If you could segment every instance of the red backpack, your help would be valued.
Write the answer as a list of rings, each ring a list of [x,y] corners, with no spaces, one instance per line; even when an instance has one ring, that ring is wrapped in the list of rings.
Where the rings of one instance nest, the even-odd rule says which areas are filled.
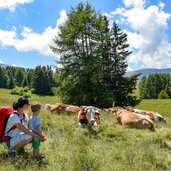
[[[0,142],[6,142],[7,141],[7,137],[5,136],[4,135],[5,130],[7,122],[9,117],[13,112],[13,108],[9,106],[3,106],[5,107],[1,107],[0,110]]]

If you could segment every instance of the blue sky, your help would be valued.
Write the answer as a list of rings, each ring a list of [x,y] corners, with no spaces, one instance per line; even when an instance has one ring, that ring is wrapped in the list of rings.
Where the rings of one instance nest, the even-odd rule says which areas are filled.
[[[55,61],[59,59],[59,57],[51,52],[49,45],[53,45],[52,39],[58,32],[58,26],[67,19],[66,13],[70,11],[71,6],[74,7],[81,1],[77,0],[11,0],[0,0],[0,63],[3,63],[18,66],[33,68],[38,65],[56,65]],[[165,0],[107,0],[103,1],[95,0],[87,0],[98,12],[98,10],[102,13],[107,16],[110,22],[114,21],[118,23],[119,27],[128,34],[128,42],[130,45],[130,50],[134,52],[126,59],[129,65],[128,70],[135,70],[143,68],[171,68],[171,0]]]

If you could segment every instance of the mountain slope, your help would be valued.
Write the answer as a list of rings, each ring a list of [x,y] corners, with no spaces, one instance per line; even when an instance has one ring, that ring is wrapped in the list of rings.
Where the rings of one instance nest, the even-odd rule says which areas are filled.
[[[165,74],[170,74],[171,76],[171,68],[161,69],[155,69],[149,68],[147,69],[142,69],[134,71],[127,72],[126,75],[127,76],[132,76],[132,75],[141,73],[140,77],[139,75],[139,80],[140,80],[145,76],[149,76],[147,75],[159,73],[163,74],[167,73]]]
[[[0,67],[4,67],[11,66],[6,64],[1,63],[0,62]]]

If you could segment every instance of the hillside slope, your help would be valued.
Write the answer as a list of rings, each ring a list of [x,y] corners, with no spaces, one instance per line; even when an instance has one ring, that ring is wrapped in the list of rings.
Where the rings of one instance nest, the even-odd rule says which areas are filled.
[[[167,73],[165,74],[170,74],[171,76],[171,68],[161,69],[157,69],[149,68],[147,69],[142,69],[134,71],[127,72],[126,75],[127,76],[132,76],[132,75],[141,73],[140,77],[139,75],[139,80],[140,80],[145,76],[149,76],[147,75],[159,73],[163,74]]]

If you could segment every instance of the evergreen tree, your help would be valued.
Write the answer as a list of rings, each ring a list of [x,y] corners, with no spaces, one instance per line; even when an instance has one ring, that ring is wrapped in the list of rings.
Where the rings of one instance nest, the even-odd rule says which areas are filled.
[[[168,99],[169,97],[165,90],[161,90],[161,91],[158,96],[159,99]]]
[[[26,73],[27,80],[28,84],[28,87],[31,88],[32,86],[33,77],[34,73],[34,69],[28,69]]]
[[[131,52],[127,50],[129,46],[127,43],[127,34],[121,31],[121,30],[115,22],[114,21],[113,26],[110,30],[110,43],[108,44],[109,52],[107,55],[108,61],[107,67],[109,76],[110,79],[107,82],[109,89],[112,93],[111,98],[112,96],[115,103],[115,104],[120,106],[127,105],[134,105],[138,103],[139,101],[136,97],[131,95],[134,89],[136,89],[136,83],[139,75],[135,75],[131,77],[125,77],[126,71],[128,65],[126,61],[126,58],[133,52]]]
[[[12,89],[15,88],[15,82],[14,78],[12,74],[9,74],[7,78],[7,82],[6,85],[8,89]]]
[[[142,99],[146,99],[147,97],[147,78],[144,76],[141,80],[138,85],[138,88],[140,96]]]
[[[125,50],[130,46],[126,43],[127,39],[127,35],[120,30],[118,26],[114,23],[112,29],[109,29],[107,18],[96,12],[90,4],[79,3],[76,8],[72,8],[71,12],[68,14],[68,18],[64,24],[60,26],[60,33],[55,37],[54,42],[57,46],[51,47],[53,52],[60,54],[61,58],[59,62],[63,67],[61,70],[61,83],[59,91],[65,103],[74,103],[78,105],[91,105],[103,107],[106,106],[111,106],[114,99],[118,105],[136,104],[137,100],[136,97],[131,97],[131,92],[135,88],[137,76],[129,78],[124,77],[126,71],[127,65],[125,61],[126,57],[132,52]]]
[[[26,87],[30,84],[28,84],[27,76],[25,76],[22,82],[22,87]]]
[[[52,93],[52,89],[51,91],[52,86],[51,81],[52,83],[52,75],[50,75],[49,70],[50,70],[47,66],[47,69],[45,66],[41,67],[42,66],[37,66],[35,69],[33,76],[32,85],[33,90],[34,88],[33,93],[40,94],[49,94],[51,95]]]
[[[34,89],[33,93],[39,94],[43,94],[44,92],[44,85],[45,79],[43,71],[41,67],[42,66],[37,66],[34,71],[32,84],[32,88]]]
[[[84,5],[83,3],[79,3],[77,7],[72,9],[70,14],[68,14],[68,19],[65,24],[60,27],[60,32],[58,36],[54,41],[58,47],[52,47],[53,52],[59,53],[61,55],[61,59],[59,62],[63,67],[61,77],[61,81],[62,83],[60,87],[60,93],[65,103],[75,103],[79,105],[83,104],[90,105],[95,105],[97,99],[98,89],[100,85],[101,67],[100,48],[100,44],[98,44],[100,33],[99,35],[99,30],[101,22],[97,21],[103,18],[87,3]]]
[[[51,92],[52,94],[51,89],[55,84],[54,77],[53,79],[54,74],[51,66],[47,66],[46,69],[47,74],[48,86],[48,92],[50,89],[50,94]]]
[[[4,68],[0,67],[0,88],[6,88],[7,77],[5,72]]]
[[[15,74],[16,84],[17,86],[21,87],[22,85],[22,84],[24,77],[24,72],[23,68],[16,68]]]
[[[171,98],[171,86],[169,86],[169,83],[171,82],[167,83],[165,87],[165,91],[169,98]]]

